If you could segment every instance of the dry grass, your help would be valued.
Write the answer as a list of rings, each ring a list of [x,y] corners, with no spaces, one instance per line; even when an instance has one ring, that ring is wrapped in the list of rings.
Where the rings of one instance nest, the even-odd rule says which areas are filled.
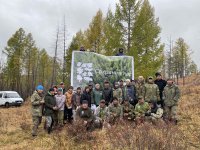
[[[43,130],[43,123],[39,128],[39,133],[38,137],[34,138],[31,135],[31,131],[32,123],[30,111],[30,105],[28,102],[21,107],[5,108],[0,108],[0,149],[6,150],[17,149],[34,149],[38,150],[43,149],[88,149],[130,149],[147,150],[145,149],[162,150],[178,150],[187,149],[191,150],[200,149],[200,82],[200,78],[198,75],[194,75],[191,77],[186,79],[187,83],[185,87],[181,87],[182,95],[179,105],[179,116],[180,120],[178,126],[164,125],[158,126],[154,126],[146,123],[140,126],[135,127],[130,124],[125,123],[120,126],[117,126],[114,128],[102,130],[97,130],[93,132],[86,132],[82,129],[80,125],[71,126],[69,125],[61,131],[56,131],[49,135]]]

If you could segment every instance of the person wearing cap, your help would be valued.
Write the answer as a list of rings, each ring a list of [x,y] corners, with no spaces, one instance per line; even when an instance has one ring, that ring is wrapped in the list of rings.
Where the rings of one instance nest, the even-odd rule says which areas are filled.
[[[81,95],[81,100],[80,101],[82,105],[83,100],[84,100],[88,101],[88,105],[91,109],[91,99],[90,90],[89,86],[86,86],[85,89]]]
[[[96,106],[98,107],[100,103],[101,98],[102,100],[103,95],[102,91],[100,89],[100,84],[96,84],[95,87],[95,89],[93,91],[93,99]]]
[[[123,96],[121,88],[119,88],[119,83],[117,82],[114,83],[113,93],[113,97],[117,97],[121,105],[123,99],[122,96]]]
[[[123,115],[123,119],[126,120],[133,120],[135,116],[134,111],[134,106],[130,104],[128,100],[126,99],[125,99],[123,104],[122,105]]]
[[[103,98],[106,102],[107,107],[112,101],[113,97],[113,91],[111,87],[110,88],[110,84],[108,80],[105,80],[104,82],[104,86],[102,96],[103,94]]]
[[[44,113],[46,121],[45,122],[45,129],[47,129],[49,135],[51,133],[53,125],[54,126],[56,126],[56,117],[57,119],[56,113],[57,115],[57,109],[58,109],[56,105],[56,99],[54,95],[55,92],[54,88],[50,88],[44,99],[45,101],[45,109]]]
[[[65,100],[66,99],[64,94],[63,96],[63,89],[62,88],[58,88],[58,91],[56,96],[55,94],[56,101],[56,105],[58,108],[57,118],[58,120],[58,124],[61,128],[63,126],[64,112]]]
[[[62,88],[62,94],[64,95],[66,92],[66,90],[64,82],[61,82],[60,84],[60,88]]]
[[[141,96],[138,97],[138,102],[135,107],[135,111],[134,111],[136,116],[135,120],[137,125],[138,125],[144,122],[145,117],[145,113],[149,110],[149,104],[146,102],[145,102],[143,97]]]
[[[76,114],[76,120],[77,122],[81,122],[86,128],[86,130],[92,130],[94,121],[95,118],[91,109],[88,105],[88,101],[87,100],[83,100],[80,108],[77,109]]]
[[[136,89],[135,85],[131,85],[130,79],[126,79],[125,83],[126,81],[126,86],[124,88],[124,97],[123,98],[124,100],[127,99],[131,105],[135,106],[137,102],[136,95]]]
[[[150,101],[149,104],[149,108],[150,108],[145,114],[145,120],[148,120],[146,121],[151,122],[156,125],[157,124],[162,121],[163,113],[163,108],[162,110],[161,105],[156,103],[157,102]]]
[[[158,85],[159,90],[159,94],[160,98],[159,105],[160,103],[163,109],[164,106],[164,102],[162,96],[163,98],[163,92],[165,85],[166,87],[167,81],[162,79],[162,77],[161,73],[158,73],[158,72],[154,75],[156,76],[156,80],[153,82]]]
[[[43,94],[44,87],[42,85],[38,85],[36,88],[36,89],[32,95],[31,97],[32,113],[33,128],[32,129],[32,136],[37,136],[37,131],[38,127],[41,123],[42,119],[42,110],[44,102],[42,92]]]
[[[108,119],[110,124],[113,125],[117,122],[123,119],[123,114],[122,107],[119,103],[119,100],[115,97],[114,97],[111,104],[108,106]]]
[[[73,111],[73,119],[75,120],[76,119],[76,115],[75,115],[77,110],[81,105],[81,87],[77,87],[76,91],[73,95],[72,97]]]
[[[148,76],[147,83],[145,85],[145,89],[144,98],[146,102],[147,102],[151,101],[156,102],[160,101],[159,89],[157,85],[154,83],[153,79],[154,78],[150,76],[149,78]]]
[[[72,116],[73,116],[72,103],[73,89],[73,88],[74,87],[70,86],[65,94],[66,99],[65,100],[65,106],[64,119],[64,123],[67,123],[67,120],[70,124],[71,123],[73,119]]]
[[[143,96],[144,98],[145,90],[145,84],[144,77],[143,76],[139,76],[136,84],[136,95],[137,99],[139,96]]]
[[[100,101],[99,106],[97,108],[95,112],[95,116],[103,123],[103,121],[105,121],[107,119],[108,115],[108,108],[105,104],[105,100],[103,99],[101,100]]]
[[[170,122],[177,124],[177,112],[178,102],[180,98],[180,90],[178,86],[174,84],[173,79],[168,79],[167,82],[166,88],[165,86],[163,93],[164,105],[164,119],[168,121],[172,121]]]
[[[119,48],[119,53],[116,54],[116,56],[124,56],[124,49],[123,48]]]

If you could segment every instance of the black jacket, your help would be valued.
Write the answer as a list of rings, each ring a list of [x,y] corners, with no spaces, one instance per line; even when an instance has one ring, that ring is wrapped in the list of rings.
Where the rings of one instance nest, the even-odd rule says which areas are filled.
[[[88,102],[88,106],[91,107],[91,96],[89,92],[88,94],[85,90],[81,95],[80,103],[82,104],[83,100],[89,101]]]
[[[158,85],[160,94],[160,98],[162,101],[162,95],[165,85],[166,87],[167,81],[162,79],[160,80],[155,80],[154,83]]]
[[[113,92],[112,88],[104,88],[102,94],[103,98],[106,102],[106,104],[110,104],[108,103],[112,102],[113,96]]]
[[[50,116],[54,114],[55,112],[55,110],[53,110],[53,107],[57,106],[56,105],[56,100],[54,95],[50,95],[48,92],[44,99],[45,101],[44,115],[46,116]]]

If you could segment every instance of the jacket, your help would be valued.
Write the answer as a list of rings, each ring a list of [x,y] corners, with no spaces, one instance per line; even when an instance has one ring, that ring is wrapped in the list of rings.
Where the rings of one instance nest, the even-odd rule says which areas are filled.
[[[88,106],[91,107],[91,94],[86,92],[85,90],[81,95],[81,100],[80,101],[82,105],[83,100],[89,101],[88,102]]]
[[[45,101],[45,110],[44,115],[46,116],[50,116],[54,114],[55,112],[55,110],[53,110],[53,107],[57,106],[56,105],[56,101],[55,96],[50,94],[51,93],[47,93],[47,94],[44,99]]]
[[[59,95],[55,95],[56,100],[56,104],[58,108],[58,110],[64,110],[65,103],[65,99],[66,99],[65,95],[61,95],[63,94]]]
[[[42,97],[39,95],[37,91],[35,91],[31,97],[32,111],[32,116],[37,116],[41,117],[42,115],[42,108],[43,104],[39,103],[42,101]]]
[[[180,91],[177,85],[173,84],[172,86],[167,85],[164,89],[163,96],[164,102],[166,106],[176,106],[178,103],[178,101],[180,97]]]
[[[113,92],[112,88],[108,87],[110,88],[104,88],[103,91],[103,98],[106,102],[106,106],[107,105],[111,102],[112,102],[113,96]]]
[[[103,95],[102,91],[94,89],[93,91],[93,95],[91,96],[93,96],[94,104],[99,105],[100,100],[102,100],[103,96]]]
[[[159,89],[157,85],[155,84],[154,84],[149,83],[145,84],[145,91],[144,98],[146,102],[147,102],[151,101],[156,102],[160,101]]]

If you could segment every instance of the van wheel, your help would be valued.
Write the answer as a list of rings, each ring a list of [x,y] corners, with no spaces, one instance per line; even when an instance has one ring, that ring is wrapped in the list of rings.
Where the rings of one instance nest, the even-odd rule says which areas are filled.
[[[7,108],[9,108],[9,103],[7,101],[5,104],[6,109]]]

